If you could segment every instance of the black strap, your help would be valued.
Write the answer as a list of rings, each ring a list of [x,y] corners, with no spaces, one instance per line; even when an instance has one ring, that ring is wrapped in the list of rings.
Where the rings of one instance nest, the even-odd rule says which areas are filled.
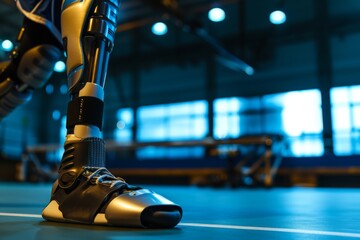
[[[59,208],[63,214],[64,218],[78,221],[78,222],[91,224],[104,203],[105,204],[112,199],[110,196],[115,192],[120,190],[126,187],[125,183],[121,185],[120,184],[111,188],[108,186],[100,184],[93,184],[88,181],[84,181],[79,184],[60,204]]]
[[[97,126],[101,131],[103,120],[103,111],[104,105],[103,101],[95,97],[77,97],[72,100],[68,103],[67,123],[66,127],[69,129],[74,128],[75,125],[92,125]]]
[[[140,187],[132,186],[124,182],[112,186],[108,183],[104,184],[99,183],[88,177],[98,168],[95,168],[91,171],[87,172],[89,168],[84,168],[76,181],[78,185],[70,191],[65,190],[59,186],[52,197],[52,200],[56,200],[59,204],[59,208],[65,219],[76,221],[82,223],[92,224],[97,214],[100,212],[104,213],[103,209],[106,209],[107,204],[111,202],[113,198],[123,193],[124,190],[136,190],[141,189]],[[104,168],[104,172],[98,173],[101,175],[111,174]]]

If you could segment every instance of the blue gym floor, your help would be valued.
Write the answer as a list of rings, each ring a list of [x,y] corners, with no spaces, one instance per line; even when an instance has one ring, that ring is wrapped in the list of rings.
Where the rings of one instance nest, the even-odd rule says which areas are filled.
[[[105,239],[109,240],[126,239],[182,239],[186,240],[197,239],[215,240],[241,239],[245,240],[276,239],[290,240],[295,239],[360,239],[360,189],[335,189],[301,188],[249,189],[205,188],[178,186],[174,187],[166,186],[146,186],[182,205],[184,212],[183,220],[176,228],[165,230],[118,228],[112,227],[52,223],[44,221],[40,216],[42,209],[48,201],[51,185],[47,184],[0,183],[0,240],[37,239],[51,240],[78,239]]]

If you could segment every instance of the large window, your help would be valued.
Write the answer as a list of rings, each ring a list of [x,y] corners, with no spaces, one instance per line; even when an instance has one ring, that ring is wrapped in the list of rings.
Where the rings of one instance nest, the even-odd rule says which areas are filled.
[[[333,127],[334,151],[336,155],[343,155],[360,154],[360,86],[349,86],[347,87],[337,87],[332,89],[331,92],[332,113]]]
[[[190,140],[203,139],[208,132],[207,125],[207,101],[192,101],[194,102],[189,102],[169,104],[150,106],[146,106],[138,108],[138,117],[137,121],[138,125],[137,138],[138,141],[146,142],[151,141],[169,141]],[[138,157],[143,159],[150,158],[159,157],[163,158],[194,157],[202,156],[204,150],[200,147],[194,147],[192,148],[155,148],[145,148],[137,151]]]
[[[323,154],[322,128],[321,105],[321,98],[319,90],[309,90],[305,91],[297,91],[285,93],[267,95],[259,97],[245,98],[225,98],[215,100],[214,105],[214,134],[216,139],[239,137],[237,136],[268,134],[280,134],[285,136],[286,147],[283,151],[283,155],[290,156],[315,156]]]
[[[216,139],[233,138],[240,136],[240,118],[239,114],[242,107],[241,104],[244,103],[244,99],[236,98],[221,98],[223,99],[218,99],[214,101],[214,113],[215,115],[214,120],[214,135]]]
[[[320,92],[317,90],[308,90],[304,91],[290,92],[278,95],[279,99],[282,103],[283,109],[281,115],[283,132],[287,139],[288,145],[287,153],[283,155],[304,156],[318,156],[323,155],[324,151],[322,135],[323,128],[322,121],[321,98]]]
[[[171,104],[140,107],[138,110],[138,128],[137,137],[138,141],[161,141],[184,140],[203,139],[207,133],[207,105],[206,101],[195,101],[193,102],[177,103]]]
[[[117,119],[118,121],[116,125],[116,129],[114,134],[115,136],[115,140],[119,142],[124,142],[131,141],[133,137],[133,133],[132,129],[134,124],[134,118],[133,109],[129,108],[122,108],[124,109],[119,109],[117,112]]]
[[[216,99],[214,103],[214,139],[235,138],[248,135],[254,135],[275,134],[284,136],[284,147],[281,152],[285,156],[319,156],[323,154],[321,96],[319,90],[306,90],[246,98],[237,97]],[[136,139],[141,142],[164,141],[180,141],[204,139],[208,133],[208,106],[205,100],[139,107],[137,111],[137,128]],[[200,147],[196,148],[165,148],[145,148],[136,152],[140,158],[152,158],[201,157],[204,153],[204,149]],[[118,113],[118,122],[115,136],[118,141],[128,141],[132,139],[132,129],[134,122],[132,109],[120,109]]]

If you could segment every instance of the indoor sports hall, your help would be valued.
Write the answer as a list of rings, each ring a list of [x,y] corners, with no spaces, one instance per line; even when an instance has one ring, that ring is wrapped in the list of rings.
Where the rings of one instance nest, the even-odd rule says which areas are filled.
[[[360,0],[121,0],[100,0],[28,1],[0,0],[0,240],[91,239],[154,239],[289,240],[308,239],[331,240],[360,239]],[[36,59],[40,56],[57,59],[45,67]],[[35,53],[25,47],[38,44],[45,48]],[[60,53],[56,58],[49,49],[55,45]],[[47,34],[60,40],[52,46]],[[100,76],[101,81],[89,80],[88,76]],[[73,67],[76,56],[83,62]],[[25,39],[28,35],[37,38],[35,42]],[[43,73],[46,67],[51,68],[48,74]],[[45,14],[43,9],[53,9]],[[29,11],[27,4],[34,4]]]

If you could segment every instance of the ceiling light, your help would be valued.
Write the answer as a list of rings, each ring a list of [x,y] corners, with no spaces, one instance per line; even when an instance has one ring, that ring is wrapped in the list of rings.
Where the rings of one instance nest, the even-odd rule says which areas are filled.
[[[277,10],[275,11],[274,11],[269,15],[269,19],[272,24],[278,25],[282,24],[286,22],[286,15],[283,11]]]
[[[60,61],[56,62],[56,63],[54,67],[54,71],[57,72],[64,72],[66,68],[66,66],[64,62],[63,61]]]
[[[220,22],[224,20],[226,16],[226,15],[223,9],[222,9],[218,7],[214,8],[212,8],[208,13],[208,17],[211,21],[216,22]]]
[[[165,35],[167,33],[168,29],[166,24],[162,22],[159,22],[155,23],[152,27],[152,33],[156,35]]]
[[[12,50],[14,45],[13,44],[10,40],[4,40],[3,42],[2,40],[1,47],[4,51],[10,51]]]
[[[52,112],[52,116],[53,120],[59,120],[61,116],[61,114],[59,110],[55,110]]]

